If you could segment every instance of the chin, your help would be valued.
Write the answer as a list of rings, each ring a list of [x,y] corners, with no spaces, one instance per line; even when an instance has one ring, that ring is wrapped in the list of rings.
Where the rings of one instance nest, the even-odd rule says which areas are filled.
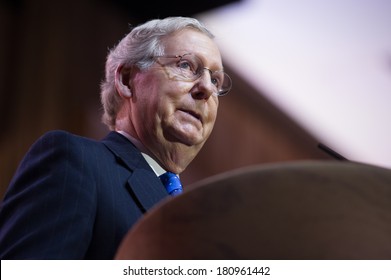
[[[206,136],[201,133],[188,133],[186,134],[182,134],[181,141],[183,141],[183,143],[189,146],[197,146],[202,147],[208,138],[210,134],[209,132]]]
[[[168,141],[173,142],[178,142],[183,144],[187,146],[195,146],[200,145],[202,146],[206,140],[206,137],[200,132],[196,133],[192,130],[190,134],[188,131],[173,129],[171,130],[166,132],[164,136]]]
[[[187,146],[200,146],[201,144],[201,147],[204,143],[205,142],[204,139],[195,138],[183,137],[185,138],[178,139],[180,143],[181,143]]]

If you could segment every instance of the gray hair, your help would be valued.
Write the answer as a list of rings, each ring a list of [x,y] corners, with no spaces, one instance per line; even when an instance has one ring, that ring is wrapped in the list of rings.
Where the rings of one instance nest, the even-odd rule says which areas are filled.
[[[183,17],[168,17],[164,19],[155,19],[147,22],[132,29],[115,47],[110,50],[106,60],[105,77],[101,84],[101,102],[103,106],[104,112],[102,120],[112,131],[115,127],[116,117],[121,105],[122,98],[117,94],[115,86],[115,71],[120,66],[130,67],[135,66],[142,70],[148,69],[154,62],[154,56],[164,55],[164,47],[161,43],[161,39],[166,36],[184,29],[194,29],[204,34],[213,39],[214,35],[208,30],[204,24],[193,18]]]

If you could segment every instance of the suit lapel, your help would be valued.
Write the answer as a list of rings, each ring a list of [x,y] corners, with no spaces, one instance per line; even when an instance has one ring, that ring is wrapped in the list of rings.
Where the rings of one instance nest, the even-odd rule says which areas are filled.
[[[138,199],[141,205],[144,212],[147,211],[164,198],[168,196],[168,194],[161,182],[159,178],[152,172],[142,169],[136,169],[128,179],[128,184],[135,195]]]
[[[110,132],[106,138],[102,140],[103,144],[116,156],[118,162],[127,167],[131,172],[127,181],[131,192],[144,212],[148,211],[152,207],[161,200],[168,196],[167,193],[159,179],[136,147],[124,136],[116,132]]]

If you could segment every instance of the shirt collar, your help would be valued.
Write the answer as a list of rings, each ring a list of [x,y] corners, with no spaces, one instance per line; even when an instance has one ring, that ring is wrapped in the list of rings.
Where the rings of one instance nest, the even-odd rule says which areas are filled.
[[[117,132],[121,134],[131,141],[140,151],[142,155],[147,162],[150,166],[156,175],[159,176],[166,172],[166,170],[161,167],[157,162],[156,160],[155,160],[150,156],[146,153],[146,149],[142,143],[130,135],[126,132],[121,130],[117,131]]]

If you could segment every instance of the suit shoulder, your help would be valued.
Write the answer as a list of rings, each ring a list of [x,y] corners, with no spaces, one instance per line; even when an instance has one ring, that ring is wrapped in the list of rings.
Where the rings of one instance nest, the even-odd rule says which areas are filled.
[[[95,139],[82,136],[74,134],[70,132],[63,130],[52,130],[45,133],[40,137],[36,140],[33,146],[45,144],[43,145],[48,146],[71,146],[76,145],[89,146],[100,145],[100,141]]]
[[[52,140],[63,139],[67,139],[73,141],[78,141],[97,142],[97,140],[74,134],[70,132],[63,130],[52,130],[43,134],[37,141],[46,140],[54,139]]]
[[[26,159],[30,160],[34,159],[37,160],[41,160],[47,156],[51,159],[56,158],[60,158],[79,157],[83,155],[87,155],[94,151],[100,150],[104,147],[99,141],[89,138],[81,136],[62,130],[53,130],[45,133],[34,142],[29,149],[25,156],[23,161]]]

